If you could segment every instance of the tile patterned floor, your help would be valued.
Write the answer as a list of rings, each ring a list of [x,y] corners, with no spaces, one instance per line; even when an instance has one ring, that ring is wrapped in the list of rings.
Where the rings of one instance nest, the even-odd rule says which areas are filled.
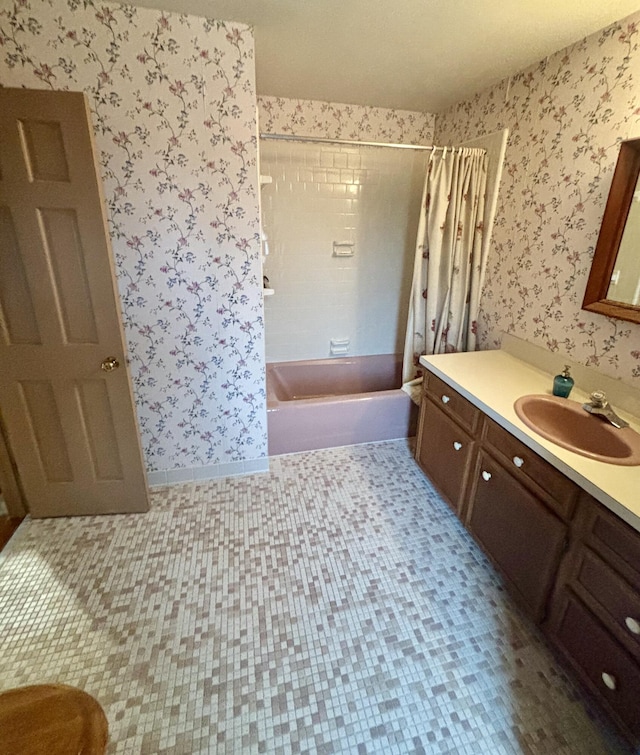
[[[149,515],[26,521],[0,557],[0,689],[53,680],[81,687],[99,699],[110,721],[110,753],[385,753],[545,753],[595,754],[620,751],[612,736],[587,716],[580,698],[530,625],[513,607],[485,559],[415,465],[403,440],[299,454],[273,460],[270,474],[157,489]]]

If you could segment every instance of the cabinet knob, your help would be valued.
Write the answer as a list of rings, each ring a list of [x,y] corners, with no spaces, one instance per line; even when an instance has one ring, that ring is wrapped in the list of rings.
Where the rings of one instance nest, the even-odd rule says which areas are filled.
[[[625,620],[625,624],[630,632],[636,635],[640,635],[640,622],[632,617],[627,617]]]
[[[455,441],[457,442],[453,442],[453,446],[456,451],[459,451],[462,447],[462,443]]]
[[[485,481],[489,481],[490,480],[492,476],[490,472],[486,471],[482,471],[482,476]]]
[[[513,462],[516,467],[521,468],[524,464],[524,459],[518,456],[514,456],[513,458]]]
[[[615,691],[617,687],[616,679],[613,675],[603,672],[601,676],[603,682],[608,689]]]
[[[450,397],[446,395],[442,395],[441,399],[444,404],[446,404],[450,401]]]

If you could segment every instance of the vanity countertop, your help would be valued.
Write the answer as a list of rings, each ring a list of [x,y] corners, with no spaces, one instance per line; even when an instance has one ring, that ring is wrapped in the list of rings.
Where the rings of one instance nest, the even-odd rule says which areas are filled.
[[[593,460],[570,451],[547,440],[530,429],[519,419],[514,408],[515,399],[528,394],[551,394],[553,376],[503,351],[499,350],[422,356],[419,362],[461,394],[496,422],[640,532],[640,466],[620,466]],[[640,432],[640,420],[614,405],[614,409],[636,432]],[[575,386],[569,399],[582,402],[588,400],[588,395]]]

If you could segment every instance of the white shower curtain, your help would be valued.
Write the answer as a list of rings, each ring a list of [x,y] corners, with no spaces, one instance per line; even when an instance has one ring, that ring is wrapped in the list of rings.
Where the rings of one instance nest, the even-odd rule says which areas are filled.
[[[445,148],[431,153],[424,186],[418,232],[403,364],[403,383],[416,385],[422,373],[418,360],[420,355],[476,350],[476,322],[487,251],[483,236],[483,223],[487,174],[486,152],[476,148]],[[406,392],[416,393],[409,387]]]

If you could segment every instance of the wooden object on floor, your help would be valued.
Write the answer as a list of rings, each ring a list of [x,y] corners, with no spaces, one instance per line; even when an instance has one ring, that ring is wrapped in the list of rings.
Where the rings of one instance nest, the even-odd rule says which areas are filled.
[[[69,686],[56,684],[41,684],[14,689],[0,694],[0,755],[102,755],[106,750],[108,735],[107,719],[100,705],[93,697],[81,690]]]
[[[14,517],[0,516],[0,549],[1,551],[11,538],[18,527],[23,520],[23,517]]]

